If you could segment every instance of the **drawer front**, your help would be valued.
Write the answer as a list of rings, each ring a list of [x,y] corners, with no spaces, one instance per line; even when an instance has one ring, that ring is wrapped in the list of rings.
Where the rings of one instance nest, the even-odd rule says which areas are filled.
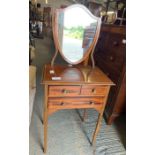
[[[81,98],[52,98],[48,100],[48,106],[49,108],[52,107],[50,108],[55,107],[61,107],[65,106],[68,107],[66,106],[71,107],[77,107],[75,106],[79,107],[78,106],[82,108],[84,106],[85,108],[85,106],[89,107],[98,106],[96,105],[100,106],[103,105],[104,101],[104,97],[98,97],[94,98],[94,97],[85,98],[79,97]]]
[[[106,95],[107,91],[107,88],[109,87],[105,86],[91,85],[89,86],[82,86],[81,95],[86,95],[87,97],[87,95],[91,96],[95,96],[102,95],[102,96]]]
[[[48,92],[48,96],[54,97],[59,96],[75,96],[80,94],[80,86],[49,86]]]
[[[125,41],[125,36],[123,34],[111,33],[109,31],[108,35],[107,32],[105,32],[101,34],[101,38],[104,38],[99,41],[96,49],[94,53],[95,62],[99,62],[98,61],[102,63],[103,62],[107,63],[110,66],[119,72],[123,71],[122,70],[123,65],[125,64],[126,58],[126,45],[124,41]]]
[[[127,45],[122,41],[126,40],[124,35],[114,34],[116,33],[111,33],[109,36],[109,41],[108,39],[109,44],[106,45],[108,45],[107,48],[113,50],[117,50],[118,51],[122,49],[125,49],[125,45]]]
[[[122,50],[118,51],[114,51],[106,49],[102,50],[101,52],[99,51],[96,52],[94,57],[95,59],[96,64],[99,63],[105,62],[106,63],[113,68],[119,72],[123,71],[122,70],[123,65],[125,65],[126,58],[124,57],[126,57],[125,54],[125,49],[124,51]]]

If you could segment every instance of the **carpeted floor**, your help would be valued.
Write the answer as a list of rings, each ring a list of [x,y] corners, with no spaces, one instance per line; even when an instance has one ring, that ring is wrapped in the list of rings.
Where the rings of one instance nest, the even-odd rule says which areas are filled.
[[[55,113],[49,118],[48,123],[49,121],[48,130],[48,148],[47,155],[94,155],[92,154],[101,155],[125,155],[125,149],[123,144],[118,133],[117,129],[115,125],[107,126],[103,120],[101,129],[99,134],[97,137],[97,142],[96,149],[91,147],[90,143],[92,134],[95,128],[95,124],[97,119],[97,115],[98,113],[94,110],[88,110],[88,117],[85,122],[81,121],[80,117],[83,110],[63,110]],[[42,149],[43,145],[43,127],[42,123],[43,105],[43,86],[41,85],[41,81],[42,69],[44,64],[50,62],[52,55],[54,52],[54,46],[52,41],[51,36],[48,36],[43,39],[36,39],[36,57],[34,61],[33,60],[33,65],[37,65],[37,88],[32,117],[30,128],[30,133],[29,137],[30,141],[29,143],[30,155],[42,155],[43,153]],[[65,64],[59,55],[55,63]]]

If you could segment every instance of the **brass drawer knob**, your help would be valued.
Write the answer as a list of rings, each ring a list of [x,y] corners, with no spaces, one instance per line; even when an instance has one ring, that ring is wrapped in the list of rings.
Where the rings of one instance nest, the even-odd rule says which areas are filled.
[[[114,41],[113,44],[114,46],[118,46],[119,42],[118,44],[118,41]]]
[[[64,102],[61,102],[60,106],[61,104],[61,106],[64,105]]]
[[[110,60],[113,61],[114,59],[114,57],[112,56],[110,56]]]
[[[92,105],[95,103],[92,101],[91,100],[89,104]]]
[[[92,90],[92,93],[96,93],[96,89],[94,87]]]
[[[63,89],[62,92],[63,94],[67,94],[67,90],[65,89]]]

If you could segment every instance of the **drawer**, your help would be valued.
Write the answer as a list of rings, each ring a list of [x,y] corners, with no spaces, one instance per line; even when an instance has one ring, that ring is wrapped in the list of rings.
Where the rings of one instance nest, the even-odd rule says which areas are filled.
[[[76,108],[77,107],[79,106],[80,108],[87,107],[91,107],[95,106],[99,105],[97,106],[102,106],[104,102],[104,97],[95,97],[97,98],[92,97],[82,98],[84,97],[81,97],[77,98],[49,98],[48,103],[48,108],[57,107],[63,107],[63,106]]]
[[[75,96],[80,94],[80,86],[49,86],[48,92],[48,96],[54,97],[59,96]]]
[[[123,68],[125,64],[125,60],[121,62],[116,60],[117,59],[111,60],[109,59],[111,59],[110,56],[108,61],[108,56],[104,55],[104,56],[100,54],[99,54],[95,56],[95,60],[96,66],[100,67],[99,68],[103,69],[104,73],[106,71],[104,71],[106,67],[110,70],[107,71],[112,72],[113,72],[117,75],[116,76],[120,74],[121,73]]]
[[[115,33],[109,33],[108,43],[107,46],[108,44],[107,48],[110,49],[121,50],[119,49],[124,48],[125,49],[126,44],[122,41],[125,40],[125,36],[123,35],[122,35]]]
[[[100,95],[104,96],[106,94],[107,90],[108,87],[106,86],[92,85],[87,86],[89,85],[85,86],[82,86],[81,93],[81,95],[84,95],[88,96],[86,95],[99,96],[97,95],[101,96]]]
[[[122,70],[122,68],[125,63],[126,59],[125,56],[126,58],[125,54],[126,56],[125,50],[123,51],[113,51],[106,49],[105,49],[101,52],[99,52],[95,54],[94,59],[95,57],[95,62],[98,63],[98,62],[102,63],[104,62],[106,63],[113,68],[119,72],[123,71]]]

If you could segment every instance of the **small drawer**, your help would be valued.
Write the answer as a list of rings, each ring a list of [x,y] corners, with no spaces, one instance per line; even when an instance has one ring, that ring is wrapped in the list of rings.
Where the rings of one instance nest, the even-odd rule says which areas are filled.
[[[88,86],[82,86],[81,95],[83,95],[88,96],[86,95],[99,96],[97,95],[101,96],[100,95],[104,96],[106,94],[107,90],[107,86],[101,86],[95,85],[92,85]]]
[[[99,105],[100,107],[104,102],[104,97],[98,97],[94,98],[94,97],[85,98],[79,97],[81,98],[52,98],[50,99],[49,97],[48,104],[48,108],[57,107],[63,107],[63,106],[75,108],[79,106],[79,107],[83,108],[81,107],[91,107]]]
[[[59,96],[75,96],[80,94],[80,86],[49,86],[48,92],[48,96],[54,97]]]

